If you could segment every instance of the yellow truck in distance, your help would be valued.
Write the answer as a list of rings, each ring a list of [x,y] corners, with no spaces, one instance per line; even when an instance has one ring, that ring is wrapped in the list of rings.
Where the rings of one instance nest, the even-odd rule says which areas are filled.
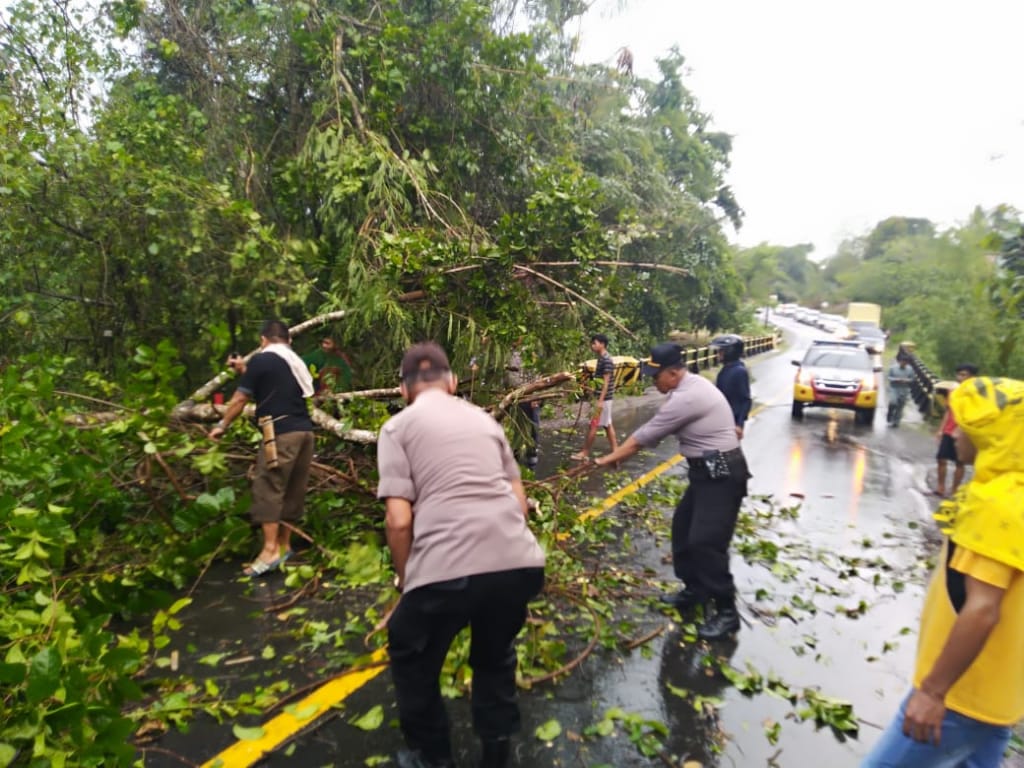
[[[848,304],[847,319],[848,324],[859,323],[867,323],[875,326],[880,327],[881,313],[881,306],[873,303],[859,302],[852,302]]]
[[[885,345],[885,335],[881,329],[881,306],[875,303],[859,302],[852,302],[848,304],[847,315],[847,338],[859,340],[873,353],[882,355]]]

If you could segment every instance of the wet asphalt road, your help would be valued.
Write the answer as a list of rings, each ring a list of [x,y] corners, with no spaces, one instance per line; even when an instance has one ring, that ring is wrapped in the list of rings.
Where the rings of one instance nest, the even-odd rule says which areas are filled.
[[[886,428],[883,399],[874,426],[855,426],[852,413],[810,408],[802,422],[791,421],[792,358],[799,358],[815,331],[782,319],[788,348],[750,359],[756,412],[742,443],[753,474],[751,494],[772,496],[777,505],[801,504],[799,519],[776,522],[767,535],[779,543],[787,568],[775,569],[733,556],[746,624],[734,642],[715,644],[710,650],[739,669],[774,675],[796,691],[815,686],[822,694],[851,701],[862,724],[857,739],[842,738],[810,721],[798,722],[791,703],[764,693],[748,697],[703,668],[706,646],[685,642],[680,628],[644,604],[633,608],[651,630],[667,624],[666,631],[643,648],[621,655],[593,654],[569,679],[522,694],[523,731],[516,743],[516,766],[637,766],[666,764],[664,760],[643,757],[624,733],[596,740],[575,738],[612,708],[667,725],[666,752],[711,765],[854,768],[878,736],[877,726],[887,723],[909,683],[923,582],[935,547],[925,480],[933,466],[934,438],[910,405],[900,430]],[[346,700],[342,714],[261,763],[270,766],[364,766],[400,747],[389,677],[385,672]],[[216,593],[198,597],[226,609],[220,629],[206,625],[197,643],[235,634],[265,636],[269,619],[253,618],[249,609],[228,610],[232,580],[226,570],[222,581],[212,572],[204,589]],[[220,726],[199,722],[188,736],[172,735],[161,742],[200,764],[233,741],[229,722]],[[615,419],[621,439],[652,414],[662,398],[652,391],[643,397],[616,402]],[[468,701],[449,702],[455,748],[463,765],[472,765],[477,746],[469,728]],[[628,556],[655,569],[667,582],[672,578],[666,543],[635,536]],[[578,447],[581,437],[544,432],[539,476],[545,476]],[[641,454],[623,468],[633,478],[677,452],[674,441],[665,441],[656,452]],[[385,705],[385,725],[375,731],[361,731],[348,722],[377,704]],[[561,724],[563,733],[548,744],[535,738],[534,729],[553,718]],[[696,712],[694,695],[710,697],[703,713]],[[149,754],[146,765],[181,765]],[[603,479],[592,478],[592,493],[604,495]],[[765,735],[778,722],[776,744]],[[668,471],[683,476],[683,466]]]

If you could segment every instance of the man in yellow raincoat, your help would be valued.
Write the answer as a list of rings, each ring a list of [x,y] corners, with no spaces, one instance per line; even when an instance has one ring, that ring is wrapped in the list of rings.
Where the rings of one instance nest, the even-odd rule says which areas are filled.
[[[899,712],[861,768],[999,768],[1013,726],[1024,717],[1024,497],[1024,381],[977,376],[961,384],[949,398],[958,427],[955,437],[959,460],[976,465],[974,477],[950,500],[942,503],[936,517],[949,537],[930,584],[922,616],[913,689],[901,705]]]

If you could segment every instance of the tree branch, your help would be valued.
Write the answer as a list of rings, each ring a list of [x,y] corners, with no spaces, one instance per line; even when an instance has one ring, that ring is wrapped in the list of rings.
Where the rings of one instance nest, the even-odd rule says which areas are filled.
[[[566,261],[532,262],[530,266],[557,267],[565,267],[593,265],[615,267],[622,267],[663,271],[684,276],[690,276],[690,271],[684,268],[664,264],[637,262],[596,260],[587,262],[577,261]]]
[[[567,293],[588,306],[607,319],[614,325],[630,337],[634,339],[639,338],[610,314],[602,309],[582,295],[571,289],[559,282],[537,271],[522,265],[513,265],[514,269],[531,274]]]
[[[507,414],[509,407],[523,400],[529,399],[529,395],[535,392],[554,387],[568,381],[576,381],[576,375],[570,372],[561,372],[539,378],[509,392],[495,405],[489,411],[494,418],[500,422]]]
[[[176,411],[187,409],[196,403],[207,400],[218,390],[234,377],[234,372],[230,370],[224,370],[196,390],[184,401],[176,407]],[[339,320],[345,317],[349,310],[338,310],[313,317],[288,329],[292,338],[300,335],[309,329],[319,327],[335,320]],[[245,355],[244,360],[247,361],[260,350],[256,348]]]

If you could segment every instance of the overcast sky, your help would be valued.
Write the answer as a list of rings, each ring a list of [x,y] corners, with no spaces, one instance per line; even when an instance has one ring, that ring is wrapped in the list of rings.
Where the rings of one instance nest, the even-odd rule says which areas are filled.
[[[1024,211],[1024,3],[1020,0],[599,0],[580,26],[581,61],[613,63],[621,46],[633,51],[637,75],[656,78],[655,60],[676,43],[686,59],[685,84],[714,119],[714,127],[735,136],[729,180],[747,217],[736,239],[741,245],[815,243],[815,259],[830,256],[842,239],[866,233],[878,221],[892,215],[921,216],[947,227],[964,221],[976,204],[988,208],[1004,202]]]

